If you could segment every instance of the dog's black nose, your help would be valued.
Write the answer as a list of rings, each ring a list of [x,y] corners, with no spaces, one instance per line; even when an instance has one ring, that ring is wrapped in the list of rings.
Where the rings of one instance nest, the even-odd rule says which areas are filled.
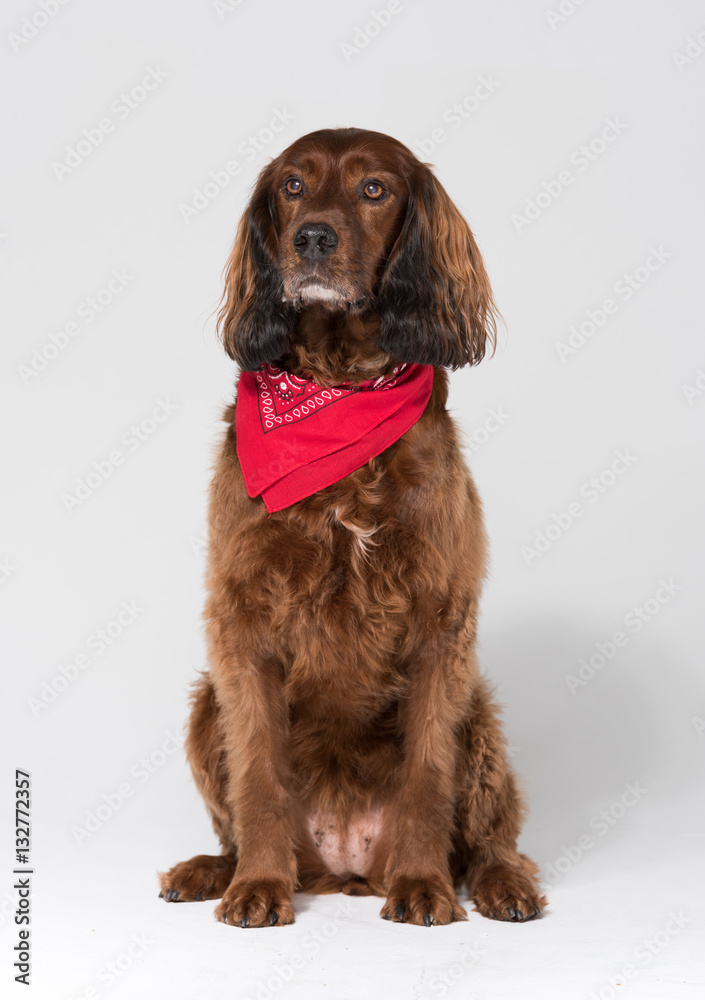
[[[304,258],[315,261],[323,259],[334,252],[338,244],[338,237],[334,230],[326,224],[318,223],[305,223],[298,229],[293,238],[293,242],[296,252]]]

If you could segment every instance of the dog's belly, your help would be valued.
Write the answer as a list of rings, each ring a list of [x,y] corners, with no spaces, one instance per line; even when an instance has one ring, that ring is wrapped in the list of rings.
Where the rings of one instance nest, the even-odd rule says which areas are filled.
[[[354,813],[345,825],[333,815],[318,811],[307,815],[306,820],[308,828],[317,851],[326,868],[334,874],[342,876],[347,875],[367,876],[371,869],[383,832],[383,810],[380,808],[369,811],[362,811]]]

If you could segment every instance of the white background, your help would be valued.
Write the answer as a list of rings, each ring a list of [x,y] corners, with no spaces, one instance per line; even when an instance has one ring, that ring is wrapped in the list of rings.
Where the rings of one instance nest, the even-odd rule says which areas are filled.
[[[702,996],[703,756],[703,418],[705,407],[703,296],[705,9],[700,1],[588,0],[552,27],[544,0],[407,1],[364,48],[349,50],[374,8],[367,2],[238,2],[220,15],[208,0],[68,2],[24,43],[12,40],[41,7],[11,0],[2,9],[3,177],[1,209],[3,506],[0,539],[4,685],[1,978],[14,995],[28,995],[13,979],[12,769],[33,772],[33,993],[36,998],[288,998],[434,998]],[[212,921],[213,902],[168,906],[157,898],[156,871],[199,852],[216,852],[216,842],[177,745],[187,716],[188,686],[205,665],[201,623],[204,525],[210,468],[236,372],[215,341],[212,316],[233,232],[259,168],[298,136],[319,127],[351,125],[389,132],[423,154],[469,220],[480,243],[506,325],[495,358],[452,376],[451,402],[485,506],[493,568],[482,614],[481,657],[503,700],[514,765],[523,776],[532,806],[521,846],[541,863],[551,904],[543,920],[524,926],[497,924],[471,912],[467,923],[429,930],[380,922],[379,901],[297,895],[294,927],[245,932]],[[610,297],[617,309],[564,361],[556,348]],[[55,167],[106,116],[115,127],[70,173]],[[234,159],[240,172],[186,222],[183,207]],[[165,78],[125,117],[110,106],[140,83],[150,67]],[[66,499],[118,448],[123,460],[80,504]],[[86,301],[108,285],[114,268],[126,275],[123,289],[90,321]],[[590,162],[577,151],[600,135],[609,120],[620,122],[615,140],[592,145]],[[526,552],[551,523],[551,544],[538,556]],[[527,225],[516,219],[541,192],[542,209]],[[633,456],[622,475],[608,472],[617,451]],[[631,273],[638,286],[628,301],[615,287]],[[293,117],[277,135],[266,130],[277,112]],[[161,399],[174,411],[159,424],[149,419]],[[445,114],[468,97],[467,118]],[[124,601],[139,608],[114,625]],[[110,627],[111,643],[100,650],[99,630]],[[567,168],[573,181],[561,190],[555,180]],[[586,483],[602,476],[596,503]],[[617,630],[627,638],[620,649],[608,646]],[[571,522],[564,512],[575,502],[583,513]],[[630,614],[646,606],[638,632]]]

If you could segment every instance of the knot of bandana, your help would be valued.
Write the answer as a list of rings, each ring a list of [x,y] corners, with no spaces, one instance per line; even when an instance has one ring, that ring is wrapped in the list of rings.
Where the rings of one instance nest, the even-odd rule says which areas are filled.
[[[237,451],[249,497],[261,495],[269,512],[280,510],[337,482],[378,455],[401,437],[422,415],[431,393],[433,378],[433,366],[414,364],[397,366],[390,375],[361,383],[324,388],[310,379],[292,374],[270,363],[253,372],[242,372],[238,382],[236,406]]]

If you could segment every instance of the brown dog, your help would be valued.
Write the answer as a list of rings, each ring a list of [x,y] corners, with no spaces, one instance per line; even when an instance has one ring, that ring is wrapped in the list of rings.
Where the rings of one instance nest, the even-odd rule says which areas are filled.
[[[466,919],[453,888],[464,881],[479,913],[499,920],[524,921],[539,915],[544,904],[534,863],[515,847],[524,807],[509,767],[497,709],[478,670],[475,647],[478,608],[487,550],[480,503],[447,409],[447,369],[479,362],[493,338],[495,310],[485,268],[469,228],[431,171],[402,144],[381,134],[353,128],[313,132],[294,143],[262,171],[237,236],[229,264],[219,326],[227,353],[246,371],[270,362],[328,388],[388,376],[404,363],[433,364],[433,391],[420,419],[389,448],[334,484],[270,515],[246,490],[236,448],[234,403],[226,412],[227,432],[211,489],[207,629],[211,670],[197,683],[187,740],[188,759],[223,849],[220,856],[197,856],[159,876],[166,901],[221,898],[216,918],[242,927],[292,923],[294,890],[384,895],[383,918],[427,925]]]

